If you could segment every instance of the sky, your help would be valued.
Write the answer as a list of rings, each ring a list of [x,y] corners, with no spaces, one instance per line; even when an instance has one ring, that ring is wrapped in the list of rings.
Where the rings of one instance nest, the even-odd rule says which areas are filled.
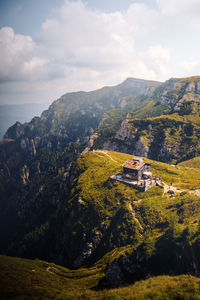
[[[83,90],[87,91],[96,89],[106,85],[115,85],[130,77],[153,80],[164,81],[172,77],[182,77],[200,75],[200,0],[81,0],[7,0],[0,2],[0,104],[10,104],[40,102],[51,102],[67,92]]]

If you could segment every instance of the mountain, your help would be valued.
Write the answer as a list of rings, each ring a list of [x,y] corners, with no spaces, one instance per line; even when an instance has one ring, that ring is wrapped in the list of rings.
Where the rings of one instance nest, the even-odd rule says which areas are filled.
[[[97,137],[94,144],[96,148],[100,148],[144,156],[161,161],[175,163],[200,155],[200,77],[191,77],[182,79],[170,79],[156,89],[150,99],[146,99],[147,105],[138,111],[133,111],[129,109],[129,113],[123,120],[118,127],[115,126],[111,134],[107,134],[107,124],[113,124],[112,118],[108,117],[105,124],[101,125],[96,134]]]
[[[146,239],[152,236],[154,248],[157,241],[165,240],[171,227],[172,217],[179,228],[177,238],[180,243],[183,235],[189,223],[191,232],[190,238],[197,252],[199,251],[198,240],[198,222],[200,214],[198,183],[200,179],[200,171],[196,168],[179,165],[175,167],[160,162],[145,160],[152,164],[152,173],[158,177],[162,177],[166,189],[154,187],[144,193],[122,183],[110,180],[110,176],[119,172],[123,163],[132,156],[115,152],[104,152],[97,150],[83,155],[62,173],[54,177],[47,178],[46,182],[41,185],[39,175],[33,180],[29,183],[24,185],[21,197],[16,193],[9,201],[1,202],[1,252],[7,254],[49,260],[72,268],[76,268],[85,265],[91,265],[96,262],[109,252],[115,250],[115,258],[119,257],[122,253],[139,251]],[[192,255],[197,269],[199,269],[198,256],[194,250]],[[170,271],[179,274],[179,260]],[[190,255],[190,262],[187,271],[195,273]],[[172,184],[174,192],[172,196],[167,191]],[[145,274],[141,274],[141,279],[145,279]]]
[[[30,121],[33,117],[41,115],[42,111],[48,108],[48,103],[27,103],[29,104],[7,105],[0,105],[0,139],[1,141],[7,129],[17,121],[21,122],[26,122]]]
[[[40,118],[35,118],[30,122],[23,125],[18,122],[7,131],[4,137],[14,139],[25,136],[29,138],[40,137],[44,137],[44,135],[51,135],[64,138],[66,142],[70,141],[73,142],[81,138],[81,142],[84,142],[98,126],[102,118],[105,111],[116,108],[120,108],[124,106],[126,97],[139,95],[143,94],[148,95],[152,95],[153,91],[161,83],[130,78],[115,87],[107,87],[91,92],[78,92],[65,94],[59,99],[53,102],[49,109],[43,112]]]
[[[198,76],[192,76],[194,77],[182,78],[173,78],[165,82],[155,93],[156,97],[160,98],[161,103],[166,103],[171,104],[174,108],[174,109],[178,111],[183,103],[192,101],[197,102],[199,102],[200,98],[200,77]]]
[[[74,263],[73,259],[61,255],[57,249],[52,249],[51,252],[47,251],[51,238],[51,231],[54,226],[57,227],[57,214],[66,210],[65,207],[65,202],[59,200],[64,178],[71,168],[71,164],[87,146],[91,136],[101,123],[105,112],[110,110],[119,111],[120,116],[126,114],[121,107],[126,106],[125,102],[125,98],[135,94],[135,98],[130,101],[136,107],[142,105],[143,97],[137,97],[138,93],[145,93],[151,96],[155,88],[161,84],[156,82],[134,79],[129,78],[121,84],[114,87],[106,87],[99,90],[87,93],[83,92],[72,93],[64,95],[50,106],[48,110],[44,111],[40,117],[35,117],[28,123],[22,124],[18,122],[8,129],[5,135],[5,139],[0,143],[0,190],[2,195],[0,204],[1,210],[2,239],[0,243],[1,252],[16,255],[26,255],[32,257],[38,252],[38,256],[43,258],[52,257],[57,261],[64,264],[71,265]],[[42,234],[47,234],[46,248],[36,246],[32,247],[32,243],[28,242],[25,248],[24,241],[32,240],[37,234],[40,238]],[[60,243],[62,243],[63,237],[61,233]],[[2,230],[5,223],[7,230]],[[58,226],[63,230],[61,222]],[[13,226],[17,229],[13,232]]]
[[[96,289],[116,287],[133,283],[139,280],[144,280],[149,276],[192,274],[199,277],[200,267],[199,252],[200,248],[199,229],[200,208],[199,203],[200,192],[199,188],[200,174],[200,125],[199,88],[200,76],[182,79],[171,79],[164,83],[129,78],[115,87],[105,87],[96,91],[71,93],[64,95],[53,103],[40,117],[34,117],[30,122],[22,124],[17,122],[9,128],[0,144],[0,254],[41,259],[59,264],[77,271],[69,271],[76,275],[84,267],[86,273],[96,267],[102,270],[101,276],[97,274],[95,283]],[[153,187],[146,192],[138,191],[132,187],[111,179],[111,175],[119,173],[125,161],[134,155],[144,156],[144,161],[151,164],[153,174],[162,179],[162,185]],[[178,285],[182,292],[182,282],[183,276]]]

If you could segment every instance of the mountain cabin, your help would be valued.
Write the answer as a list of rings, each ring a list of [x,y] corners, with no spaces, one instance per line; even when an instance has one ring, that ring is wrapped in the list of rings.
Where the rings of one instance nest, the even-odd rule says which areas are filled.
[[[125,179],[133,180],[135,181],[139,181],[143,179],[147,179],[152,178],[152,174],[150,171],[151,165],[147,163],[144,162],[142,158],[133,157],[133,159],[131,160],[127,160],[122,166],[123,170],[122,177]]]

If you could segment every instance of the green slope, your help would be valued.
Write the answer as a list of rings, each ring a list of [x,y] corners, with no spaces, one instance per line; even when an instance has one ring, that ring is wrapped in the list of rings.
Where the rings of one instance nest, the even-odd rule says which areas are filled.
[[[65,177],[60,176],[51,179],[47,176],[48,184],[37,182],[37,186],[32,183],[26,185],[23,196],[20,200],[9,202],[4,202],[1,208],[1,238],[2,252],[12,255],[31,257],[36,257],[57,262],[64,265],[79,267],[84,264],[92,264],[109,252],[117,248],[125,247],[124,251],[130,248],[135,249],[143,242],[145,232],[150,229],[155,238],[164,235],[169,228],[171,217],[176,217],[181,232],[186,228],[189,221],[193,232],[197,230],[200,217],[199,193],[200,173],[198,169],[185,167],[181,165],[173,166],[163,163],[144,159],[152,164],[152,174],[162,178],[167,190],[171,184],[175,192],[174,196],[166,193],[160,187],[154,187],[146,192],[140,192],[126,185],[111,180],[110,176],[122,170],[121,166],[127,159],[131,159],[131,155],[115,152],[93,151],[81,156],[70,168],[64,170]]]
[[[91,299],[117,299],[115,300],[124,299],[200,299],[200,279],[187,275],[176,276],[172,277],[168,276],[160,276],[141,281],[127,287],[117,289],[98,291],[91,290],[95,287],[98,279],[102,277],[102,271],[96,268],[90,269],[81,269],[77,271],[71,271],[54,264],[36,260],[31,260],[2,256],[0,256],[0,266],[1,270],[0,283],[1,299]]]
[[[199,169],[200,167],[200,157],[196,157],[190,160],[185,161],[179,164],[181,166],[191,168],[195,168]]]

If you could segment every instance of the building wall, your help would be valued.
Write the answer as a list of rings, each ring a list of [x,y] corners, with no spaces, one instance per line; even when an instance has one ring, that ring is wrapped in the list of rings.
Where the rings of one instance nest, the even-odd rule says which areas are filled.
[[[123,168],[123,173],[125,176],[126,178],[126,176],[129,177],[134,180],[139,180],[137,179],[141,176],[140,173],[136,170],[127,168]]]
[[[133,174],[137,175],[138,173],[138,171],[136,170],[123,167],[123,173],[128,174],[132,174],[135,175]]]
[[[145,164],[145,171],[149,172],[151,168],[151,165],[149,164]]]
[[[128,169],[130,168],[123,167],[123,173],[125,178],[126,176],[129,177],[134,180],[141,180],[142,176],[144,171],[150,171],[150,166],[151,168],[150,164],[145,164],[140,170]]]

